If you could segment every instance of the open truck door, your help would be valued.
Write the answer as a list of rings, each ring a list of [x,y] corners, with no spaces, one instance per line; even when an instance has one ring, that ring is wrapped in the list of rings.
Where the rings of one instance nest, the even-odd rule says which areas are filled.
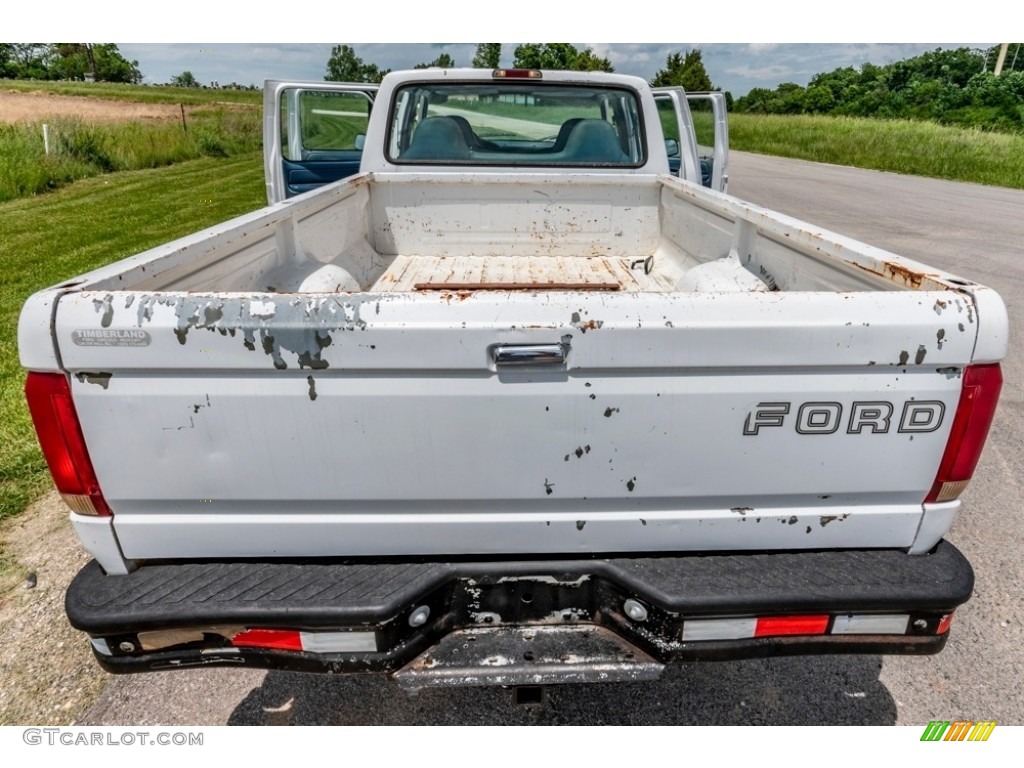
[[[679,86],[653,89],[664,136],[672,174],[721,192],[726,192],[728,177],[728,131],[725,96],[721,93],[687,93]]]
[[[723,92],[686,93],[697,140],[697,150],[702,171],[702,184],[720,192],[727,192],[729,143],[726,98]],[[710,114],[710,124],[707,119]]]
[[[365,83],[293,82],[267,80],[264,87],[264,166],[268,202],[272,204],[358,173],[369,116],[378,85]]]

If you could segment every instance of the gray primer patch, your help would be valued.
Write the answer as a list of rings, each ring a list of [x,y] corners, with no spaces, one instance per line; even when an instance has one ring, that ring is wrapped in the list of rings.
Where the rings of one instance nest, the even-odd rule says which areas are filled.
[[[242,331],[242,342],[247,350],[257,351],[256,334],[259,333],[261,350],[272,359],[275,368],[284,369],[288,367],[284,352],[294,353],[299,368],[318,370],[327,368],[329,364],[320,353],[333,343],[332,333],[366,329],[366,324],[360,317],[362,302],[331,297],[316,297],[302,298],[284,295],[258,295],[246,298],[213,296],[148,296],[140,300],[137,309],[138,324],[151,320],[154,306],[160,304],[172,306],[177,320],[174,332],[180,344],[185,345],[191,329],[201,329],[234,337],[237,331]]]
[[[83,372],[75,374],[80,383],[88,383],[98,385],[107,391],[112,374],[110,373],[96,373]]]
[[[317,398],[317,394],[315,384],[315,380],[313,375],[307,376],[308,390],[308,396],[311,401],[315,401]]]
[[[107,294],[103,300],[93,299],[94,307],[98,313],[102,313],[101,320],[101,326],[106,329],[111,325],[114,311],[112,305],[112,294]]]
[[[915,356],[915,363],[918,365],[922,364],[925,358],[926,354],[926,349],[923,345],[919,345],[917,352]]]

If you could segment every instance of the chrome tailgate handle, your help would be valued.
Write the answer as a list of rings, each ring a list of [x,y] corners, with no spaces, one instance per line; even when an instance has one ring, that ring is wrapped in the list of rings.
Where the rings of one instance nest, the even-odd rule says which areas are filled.
[[[545,365],[565,365],[568,346],[559,342],[553,344],[527,344],[523,345],[511,344],[501,344],[492,346],[491,350],[493,360],[496,366],[507,367]]]

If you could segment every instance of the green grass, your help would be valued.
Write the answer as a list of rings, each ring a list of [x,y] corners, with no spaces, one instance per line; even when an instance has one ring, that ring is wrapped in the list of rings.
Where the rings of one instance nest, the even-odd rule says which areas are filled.
[[[191,105],[223,103],[258,105],[262,104],[262,92],[192,88],[178,88],[167,86],[51,81],[33,81],[0,79],[0,89],[22,92],[41,92],[69,96],[83,96],[110,100]]]
[[[797,115],[783,116],[735,114],[729,117],[730,148],[770,155],[952,180],[1015,188],[1024,188],[1024,136],[950,127],[922,121],[887,121],[871,119]]]
[[[317,92],[304,92],[301,99],[302,144],[306,150],[354,150],[356,135],[366,135],[369,115],[369,101],[360,94]],[[287,136],[287,122],[282,108],[282,132]],[[287,137],[284,142],[287,148]]]
[[[78,119],[56,119],[48,121],[50,153],[46,155],[41,123],[0,124],[0,202],[49,191],[76,180],[108,172],[158,167],[203,157],[226,157],[255,151],[261,147],[261,118],[258,110],[209,107],[195,110],[188,117],[187,130],[175,121],[107,123],[88,123]]]
[[[251,153],[229,159],[202,159],[160,169],[115,173],[88,179],[48,195],[0,204],[0,351],[0,520],[18,513],[50,485],[50,478],[40,453],[23,398],[24,373],[19,363],[16,339],[17,318],[24,300],[36,291],[95,268],[265,205],[262,165],[259,154]]]

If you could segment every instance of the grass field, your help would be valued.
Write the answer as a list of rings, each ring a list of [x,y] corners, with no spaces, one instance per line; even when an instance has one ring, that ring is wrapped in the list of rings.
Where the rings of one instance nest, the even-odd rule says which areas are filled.
[[[50,484],[50,478],[40,453],[23,398],[24,373],[19,364],[16,340],[17,319],[23,302],[31,293],[60,281],[266,204],[261,161],[256,152],[229,159],[203,159],[161,169],[115,173],[82,181],[45,196],[0,204],[0,355],[0,519],[15,515]]]
[[[1024,136],[956,128],[920,121],[892,121],[814,116],[776,116],[739,114],[729,116],[730,145],[733,149],[792,158],[937,178],[1024,189]]]
[[[31,81],[0,79],[0,88],[20,92],[41,92],[69,96],[83,96],[93,98],[150,103],[162,103],[191,105],[224,103],[258,105],[262,104],[262,92],[195,88],[178,88],[167,86],[51,81]]]
[[[46,154],[40,123],[0,124],[0,202],[50,191],[73,181],[114,171],[153,168],[202,157],[228,157],[258,150],[261,145],[261,117],[257,109],[227,109],[216,107],[206,107],[190,112],[186,130],[180,122],[164,121],[96,123],[74,118],[50,119],[48,125],[50,153]]]

